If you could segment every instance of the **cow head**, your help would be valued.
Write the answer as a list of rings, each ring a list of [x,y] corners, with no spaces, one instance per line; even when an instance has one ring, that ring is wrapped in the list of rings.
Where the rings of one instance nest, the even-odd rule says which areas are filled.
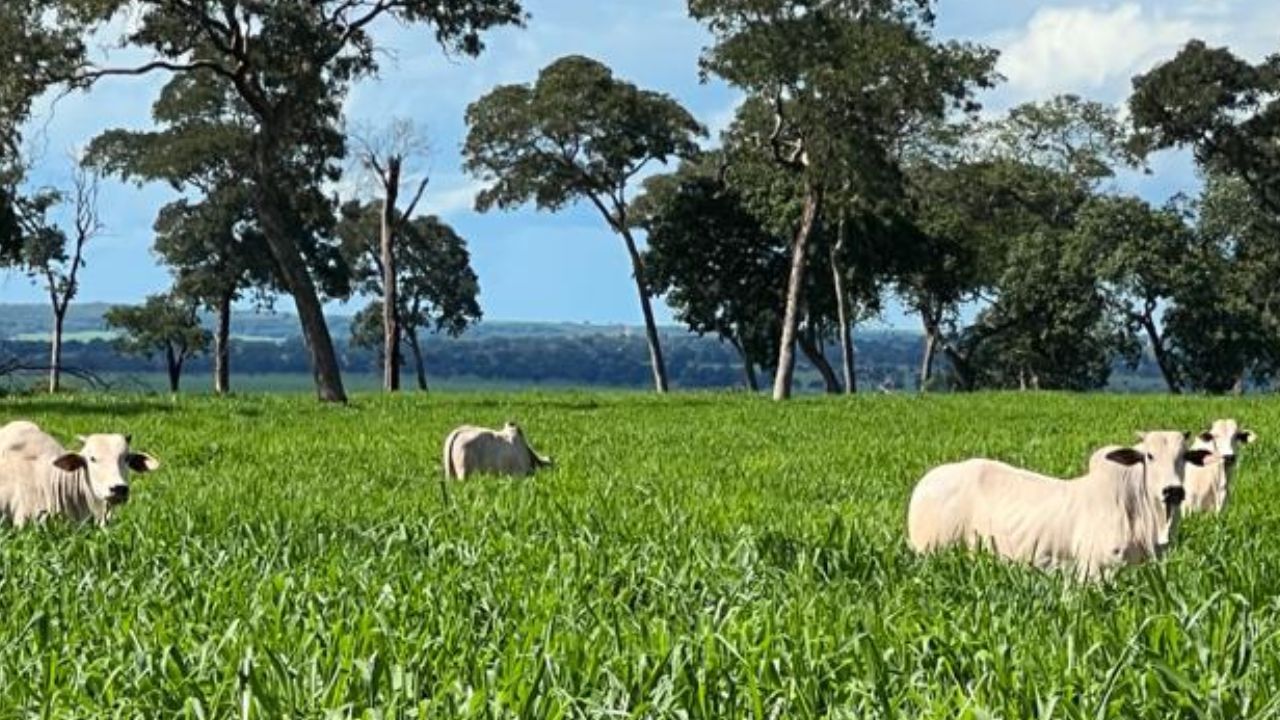
[[[95,499],[110,506],[119,505],[128,501],[129,495],[128,477],[130,472],[145,473],[159,469],[160,463],[153,457],[144,453],[132,452],[129,447],[131,437],[127,435],[105,434],[78,438],[84,447],[77,453],[67,453],[55,459],[52,465],[66,472],[84,471],[88,481],[89,488]]]
[[[1183,432],[1157,431],[1138,434],[1140,442],[1132,448],[1114,453],[1117,457],[1108,458],[1125,465],[1143,464],[1146,490],[1150,504],[1158,509],[1158,524],[1156,540],[1156,552],[1162,552],[1168,547],[1176,533],[1181,514],[1181,504],[1185,497],[1184,481],[1186,464],[1203,465],[1211,455],[1208,451],[1194,449],[1190,450],[1185,449],[1186,436]]]
[[[1238,458],[1237,454],[1240,447],[1246,444],[1250,444],[1256,440],[1256,434],[1250,430],[1241,429],[1235,419],[1220,419],[1213,422],[1210,428],[1198,434],[1192,445],[1193,449],[1210,451],[1216,458],[1220,458],[1228,472],[1234,468]]]
[[[519,425],[514,421],[507,421],[504,425],[503,431],[514,441],[518,441],[528,452],[532,466],[535,468],[554,466],[554,461],[549,457],[540,455],[532,448]]]

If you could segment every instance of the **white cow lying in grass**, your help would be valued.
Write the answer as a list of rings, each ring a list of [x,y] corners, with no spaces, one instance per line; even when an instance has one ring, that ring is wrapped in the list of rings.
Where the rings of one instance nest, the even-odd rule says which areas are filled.
[[[1221,419],[1215,421],[1208,430],[1199,434],[1192,445],[1192,449],[1202,449],[1212,452],[1211,460],[1202,467],[1188,467],[1186,478],[1187,500],[1183,509],[1188,512],[1221,512],[1227,503],[1240,447],[1256,441],[1256,434],[1249,430],[1242,430],[1234,419]]]
[[[938,467],[926,474],[912,493],[908,513],[908,534],[911,547],[921,553],[962,543],[971,549],[985,547],[1008,559],[1029,563],[1042,568],[1073,567],[1081,578],[1097,578],[1119,565],[1142,562],[1159,554],[1172,540],[1184,494],[1182,483],[1185,462],[1203,462],[1206,451],[1184,451],[1184,434],[1175,432],[1156,432],[1144,434],[1136,448],[1104,447],[1091,456],[1088,475],[1073,481],[1063,481],[983,458]]]
[[[552,465],[552,460],[538,454],[530,447],[520,427],[515,422],[507,422],[501,431],[472,426],[462,426],[451,432],[444,443],[443,464],[446,478],[466,479],[469,475],[484,474],[523,476],[531,474],[540,467]]]
[[[63,446],[33,423],[20,421],[0,427],[0,515],[18,527],[57,514],[78,521],[92,519],[100,526],[105,525],[116,507],[129,501],[129,471],[144,473],[156,470],[160,463],[150,455],[129,451],[130,437],[125,435],[91,435],[80,439],[84,447],[77,453],[66,452]]]

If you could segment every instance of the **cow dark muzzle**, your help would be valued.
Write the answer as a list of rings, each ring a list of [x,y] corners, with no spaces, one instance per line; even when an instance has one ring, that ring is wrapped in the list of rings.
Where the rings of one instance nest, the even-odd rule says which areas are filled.
[[[1185,500],[1186,492],[1184,488],[1180,486],[1171,486],[1163,488],[1162,496],[1165,503],[1171,505],[1179,505]]]
[[[107,503],[114,505],[124,504],[128,501],[130,493],[129,486],[125,485],[116,485],[111,488]]]
[[[1237,457],[1234,455],[1223,456],[1224,465],[1228,468],[1231,468],[1235,466],[1237,462]]]

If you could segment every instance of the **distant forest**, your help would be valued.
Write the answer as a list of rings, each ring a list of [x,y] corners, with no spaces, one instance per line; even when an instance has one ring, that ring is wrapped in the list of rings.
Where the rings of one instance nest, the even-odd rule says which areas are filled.
[[[640,327],[563,323],[480,322],[459,339],[432,335],[424,341],[428,382],[447,381],[454,386],[471,382],[540,385],[569,385],[645,389],[652,383],[643,331]],[[235,313],[232,324],[231,361],[233,376],[309,373],[308,355],[297,330],[296,319],[286,313]],[[689,389],[745,387],[741,358],[730,345],[710,337],[699,337],[677,327],[662,327],[665,342],[671,347],[668,359],[673,386]],[[73,307],[67,322],[66,367],[108,376],[162,372],[164,360],[133,357],[118,352],[101,319],[108,305],[86,304]],[[863,331],[856,339],[857,360],[864,391],[914,390],[922,351],[922,335],[907,331]],[[0,305],[0,358],[38,364],[47,361],[47,309],[36,305]],[[335,315],[329,318],[344,373],[377,377],[381,367],[376,352],[351,345],[349,316]],[[1158,369],[1146,361],[1136,371],[1118,367],[1112,378],[1111,389],[1160,390]],[[801,357],[797,369],[803,391],[821,392],[824,383],[807,359]],[[187,379],[212,371],[208,355],[193,358],[184,369]],[[835,346],[826,349],[831,363],[839,362]],[[411,369],[405,368],[406,387],[412,387]]]

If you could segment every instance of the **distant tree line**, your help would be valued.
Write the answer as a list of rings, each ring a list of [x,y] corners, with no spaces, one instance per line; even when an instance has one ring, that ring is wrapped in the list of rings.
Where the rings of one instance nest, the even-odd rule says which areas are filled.
[[[512,383],[589,385],[640,389],[652,383],[651,369],[643,360],[647,343],[643,336],[600,334],[573,336],[501,336],[449,339],[432,336],[424,344],[432,376],[439,379]],[[151,343],[124,347],[112,340],[71,341],[64,344],[64,360],[68,368],[105,377],[139,373],[170,372],[169,352],[186,363],[175,369],[201,373],[211,372],[215,364],[209,354],[182,358],[182,352],[201,341],[188,339],[181,347],[182,332],[177,333],[171,349],[164,335],[142,337]],[[672,386],[689,389],[742,387],[744,383],[738,355],[730,346],[709,338],[667,336],[669,370]],[[301,337],[279,342],[232,339],[227,347],[231,362],[241,374],[307,374],[309,356]],[[871,334],[858,347],[866,374],[888,388],[907,389],[919,344],[908,334]],[[337,356],[342,370],[347,374],[382,375],[380,350],[339,340]],[[48,345],[44,341],[0,341],[0,358],[19,360],[23,366],[42,361]],[[807,362],[801,368],[807,378],[806,389],[822,390],[822,380]],[[171,383],[181,379],[168,374]]]
[[[1269,384],[1280,370],[1280,325],[1276,316],[1280,239],[1280,63],[1251,63],[1197,40],[1138,79],[1125,111],[1068,94],[984,116],[976,98],[999,82],[996,51],[972,42],[938,40],[931,0],[687,0],[688,13],[711,32],[698,69],[735,87],[743,97],[732,123],[710,149],[705,126],[671,97],[638,87],[590,57],[561,57],[527,82],[496,87],[467,107],[463,166],[482,183],[476,210],[592,206],[626,251],[644,325],[648,375],[661,393],[694,368],[658,333],[652,303],[663,296],[692,332],[718,338],[736,357],[743,384],[755,389],[769,372],[775,400],[790,397],[798,364],[807,362],[827,392],[854,392],[874,359],[860,356],[855,330],[895,297],[917,317],[924,337],[911,362],[918,388],[1090,389],[1106,387],[1117,368],[1155,368],[1168,391],[1230,392]],[[442,219],[416,213],[430,179],[417,168],[424,142],[411,119],[349,132],[342,110],[354,83],[377,75],[385,49],[374,31],[390,21],[427,28],[446,52],[476,56],[487,31],[528,21],[519,0],[177,3],[166,0],[13,0],[0,9],[0,53],[15,71],[0,86],[0,264],[22,269],[49,292],[50,310],[49,388],[58,389],[63,324],[90,241],[100,230],[93,201],[98,174],[136,182],[164,182],[179,194],[156,215],[154,251],[173,271],[173,289],[113,318],[120,351],[163,356],[171,376],[208,345],[217,392],[230,390],[232,303],[292,297],[318,399],[344,402],[344,352],[372,352],[388,392],[397,390],[406,364],[423,390],[443,348],[432,336],[458,336],[481,317],[479,286],[464,239]],[[89,142],[70,190],[25,186],[21,130],[34,98],[50,88],[87,89],[116,75],[168,75],[152,107],[153,128],[108,131]],[[1154,152],[1189,148],[1205,181],[1200,193],[1155,204],[1114,190],[1118,173],[1144,170]],[[348,338],[332,338],[322,302],[357,295],[368,300]],[[137,65],[103,66],[92,61],[89,39],[128,48]],[[566,343],[520,361],[530,377],[571,345]],[[637,360],[608,365],[630,383]],[[200,308],[218,318],[208,334],[195,322]],[[345,175],[355,189],[338,198],[329,189]],[[61,202],[73,208],[62,223],[50,219]]]

